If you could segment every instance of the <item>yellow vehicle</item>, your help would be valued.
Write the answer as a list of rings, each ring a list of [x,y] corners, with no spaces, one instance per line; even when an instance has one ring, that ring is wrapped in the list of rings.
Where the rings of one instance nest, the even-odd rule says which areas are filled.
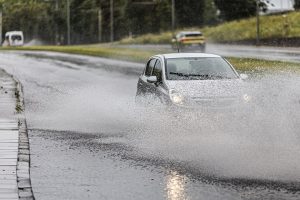
[[[201,52],[205,52],[205,48],[206,44],[205,38],[201,32],[197,31],[188,31],[190,32],[184,31],[186,32],[179,32],[176,36],[176,37],[172,39],[172,47],[174,50],[178,50],[177,49],[180,51],[191,49],[194,50],[200,50]]]

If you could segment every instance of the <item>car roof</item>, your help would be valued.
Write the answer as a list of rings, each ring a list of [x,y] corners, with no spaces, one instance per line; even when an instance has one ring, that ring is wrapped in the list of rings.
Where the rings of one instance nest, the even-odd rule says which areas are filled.
[[[164,54],[158,55],[156,56],[161,56],[167,59],[176,58],[198,58],[196,57],[203,58],[208,58],[206,57],[212,58],[221,57],[221,56],[213,54],[199,53],[171,53],[169,54]]]
[[[19,35],[23,35],[23,32],[21,31],[9,31],[8,33],[7,31],[5,35],[13,35],[14,34]]]
[[[185,34],[183,35],[190,34],[202,34],[202,32],[198,31],[181,31],[183,32],[179,32],[179,34]]]

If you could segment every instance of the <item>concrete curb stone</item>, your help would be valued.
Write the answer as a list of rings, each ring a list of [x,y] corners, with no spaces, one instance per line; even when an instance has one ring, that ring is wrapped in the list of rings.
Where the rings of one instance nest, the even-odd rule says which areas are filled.
[[[24,103],[23,90],[22,86],[19,81],[15,78],[17,85],[18,101],[20,105],[22,111],[23,111],[21,116],[19,118],[19,147],[18,156],[17,175],[19,194],[19,199],[24,200],[33,200],[35,199],[33,194],[30,176],[30,152],[29,139],[28,135],[26,119],[24,113],[25,107]]]

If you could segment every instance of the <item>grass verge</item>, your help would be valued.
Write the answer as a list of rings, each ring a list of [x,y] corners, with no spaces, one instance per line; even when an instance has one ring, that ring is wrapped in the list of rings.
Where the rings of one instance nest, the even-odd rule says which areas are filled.
[[[155,54],[160,53],[155,51],[137,50],[133,49],[118,48],[106,46],[96,46],[90,45],[92,46],[39,46],[25,47],[9,48],[11,47],[0,48],[0,50],[13,50],[34,51],[44,51],[57,52],[74,54],[85,55],[101,57],[107,58],[111,58],[129,61],[138,62],[142,62],[146,61],[149,57]]]
[[[0,48],[0,50],[12,50],[35,51],[48,51],[55,52],[68,53],[82,55],[86,55],[100,57],[116,59],[135,62],[144,63],[146,62],[148,58],[156,54],[164,53],[161,51],[152,51],[139,49],[117,48],[112,46],[106,45],[87,45],[83,46],[40,46],[12,48]],[[230,57],[232,58],[227,58],[233,65],[238,71],[256,72],[269,70],[274,71],[300,71],[300,63],[296,63],[280,61],[272,61],[256,59],[246,58],[234,58]]]
[[[270,71],[274,72],[283,71],[295,72],[299,73],[300,71],[300,63],[287,62],[283,61],[272,61],[259,59],[245,58],[235,58],[231,57],[226,59],[239,71],[244,72],[249,72],[254,73],[259,72]]]
[[[201,30],[207,38],[209,40],[215,42],[232,42],[250,40],[256,40],[256,17],[251,18],[245,19],[228,22],[212,27],[206,27],[201,29]],[[299,38],[300,34],[300,11],[296,11],[285,14],[261,16],[260,21],[261,39],[268,39]],[[123,44],[171,44],[172,34],[171,32],[164,32],[159,34],[148,34],[139,36],[135,38],[126,38],[120,41]],[[189,28],[184,30],[199,30],[199,28]],[[178,30],[178,31],[184,31],[182,30]]]
[[[299,37],[300,33],[300,11],[296,11],[285,14],[261,16],[260,21],[261,39],[283,38],[290,38]],[[230,42],[248,40],[256,40],[256,17],[224,23],[215,27],[207,27],[202,30],[209,39],[215,42]]]

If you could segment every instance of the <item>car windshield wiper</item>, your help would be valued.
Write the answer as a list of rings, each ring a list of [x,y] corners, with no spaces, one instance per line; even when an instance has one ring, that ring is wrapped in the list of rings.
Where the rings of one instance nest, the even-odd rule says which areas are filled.
[[[170,72],[170,74],[175,75],[186,77],[199,77],[205,79],[224,79],[229,77],[225,77],[220,75],[216,75],[200,74],[188,74],[180,73]]]
[[[176,75],[180,76],[189,77],[189,74],[180,73],[174,72],[170,72],[171,75]]]

